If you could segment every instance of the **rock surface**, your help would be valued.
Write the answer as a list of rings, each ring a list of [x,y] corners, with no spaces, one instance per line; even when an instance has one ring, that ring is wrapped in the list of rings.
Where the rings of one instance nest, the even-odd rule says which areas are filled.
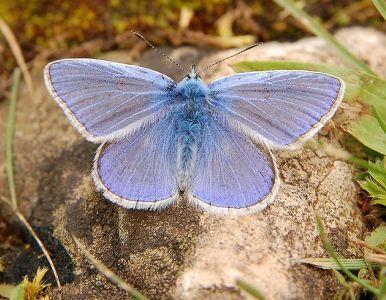
[[[360,256],[359,252],[349,244],[348,239],[362,236],[363,224],[361,212],[357,205],[358,190],[353,180],[354,168],[346,163],[306,149],[293,152],[275,151],[281,173],[283,184],[276,201],[262,212],[242,217],[218,217],[198,210],[183,202],[159,212],[130,211],[112,204],[97,192],[89,176],[96,146],[83,140],[47,93],[42,81],[41,66],[36,66],[36,96],[31,100],[23,89],[17,108],[15,143],[15,176],[20,208],[39,232],[51,251],[65,285],[61,293],[62,299],[126,299],[127,295],[111,284],[91,266],[71,240],[70,232],[79,238],[93,254],[115,272],[152,299],[244,299],[248,297],[235,287],[235,280],[240,278],[254,284],[270,299],[328,299],[340,288],[327,271],[323,271],[297,263],[300,258],[326,256],[318,236],[311,209],[316,209],[325,221],[326,229],[338,252],[345,257]],[[265,59],[293,60],[330,63],[340,65],[345,63],[319,38],[308,38],[295,43],[268,43],[215,67],[207,77],[211,79],[231,73],[230,64],[235,61]],[[371,29],[351,28],[336,33],[338,38],[379,73],[386,75],[386,36]],[[7,257],[4,279],[17,280],[33,267],[44,264],[44,258],[38,258],[39,253],[34,246],[29,250],[16,250]],[[227,55],[233,51],[212,52],[186,47],[168,52],[185,65],[198,61],[201,66]],[[182,75],[170,64],[149,50],[136,63],[143,66],[151,67],[178,79]],[[0,126],[0,195],[7,196],[5,160],[5,121]],[[130,63],[126,51],[109,53],[103,58]],[[5,120],[9,103],[0,103],[0,120]],[[53,291],[54,298],[59,296],[58,291]]]

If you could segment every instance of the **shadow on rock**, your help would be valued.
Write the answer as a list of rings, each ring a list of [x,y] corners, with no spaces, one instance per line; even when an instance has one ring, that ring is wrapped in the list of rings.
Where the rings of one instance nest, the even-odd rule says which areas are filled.
[[[184,263],[190,252],[193,251],[196,239],[200,231],[199,218],[200,212],[183,203],[178,204],[160,211],[139,211],[129,210],[119,207],[105,199],[100,193],[93,191],[86,198],[81,198],[67,209],[67,229],[84,242],[93,254],[117,274],[125,279],[149,297],[158,299],[162,296],[171,295],[178,276],[184,267]],[[85,290],[79,292],[75,295],[91,297],[94,293]],[[88,268],[86,272],[92,275],[96,271]]]
[[[122,208],[112,203],[106,199],[97,191],[92,182],[90,174],[96,146],[86,142],[82,142],[64,151],[56,158],[48,159],[41,168],[41,176],[39,180],[39,199],[30,219],[32,223],[41,226],[54,226],[54,230],[65,228],[66,233],[58,235],[68,237],[70,233],[78,237],[95,256],[115,272],[150,297],[158,298],[172,293],[178,274],[184,269],[184,262],[194,248],[195,242],[200,230],[199,220],[201,212],[182,202],[161,211],[135,211]],[[71,289],[64,289],[63,297],[90,297],[101,296],[106,292],[106,285],[87,285],[82,283],[94,279],[98,272],[87,263],[83,265],[84,257],[80,251],[71,251],[75,248],[70,239],[65,238],[61,241],[65,253],[69,252],[75,264],[86,267],[71,285]],[[70,283],[74,278],[74,267],[65,267],[68,273],[63,275]],[[124,293],[118,290],[108,292],[115,293],[117,297],[123,297]],[[63,208],[63,213],[56,213]],[[70,259],[64,264],[68,266]],[[60,264],[58,268],[65,266]]]

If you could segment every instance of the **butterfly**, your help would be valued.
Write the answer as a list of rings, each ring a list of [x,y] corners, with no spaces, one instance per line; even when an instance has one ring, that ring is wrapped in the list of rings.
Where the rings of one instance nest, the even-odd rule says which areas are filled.
[[[89,141],[101,144],[96,153],[92,174],[96,186],[108,200],[127,208],[154,210],[168,206],[183,196],[197,206],[214,213],[247,213],[261,210],[274,200],[281,184],[278,169],[270,148],[295,148],[313,136],[335,113],[343,97],[345,86],[341,79],[327,74],[307,71],[266,71],[241,73],[221,78],[209,84],[204,83],[195,67],[178,83],[165,75],[147,68],[94,59],[64,59],[49,63],[44,70],[45,83],[49,92],[81,135]]]

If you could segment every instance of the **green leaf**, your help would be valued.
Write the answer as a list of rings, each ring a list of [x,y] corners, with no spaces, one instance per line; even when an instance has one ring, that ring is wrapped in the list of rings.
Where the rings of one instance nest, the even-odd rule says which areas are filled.
[[[374,105],[372,105],[372,107],[373,113],[382,129],[383,129],[383,130],[386,135],[386,122],[380,113],[379,113]]]
[[[385,189],[385,197],[386,195],[386,173],[383,174],[379,172],[375,172],[373,171],[374,167],[382,168],[382,169],[386,170],[386,169],[384,166],[382,161],[380,160],[379,160],[375,163],[369,162],[370,167],[371,167],[368,172],[375,180],[375,181]]]
[[[347,131],[362,143],[366,146],[386,156],[386,135],[383,131],[376,118],[369,115],[364,115],[359,120],[350,123],[347,127]]]
[[[20,284],[14,288],[11,294],[9,299],[12,300],[24,300],[24,285],[22,284]]]
[[[365,181],[366,179],[369,175],[369,173],[367,172],[364,172],[360,173],[354,177],[355,180],[360,181]]]
[[[386,245],[386,226],[380,226],[373,231],[370,236],[369,236],[364,240],[370,245],[376,247],[384,248]]]
[[[384,164],[380,159],[376,163],[368,162],[368,174],[371,176],[367,176],[364,181],[358,181],[362,188],[368,192],[373,199],[371,203],[374,204],[380,204],[386,206],[386,167],[385,169]]]
[[[375,204],[373,205],[377,204],[381,205],[386,206],[386,197],[385,199],[381,198],[383,199],[379,199],[373,200],[372,199],[371,204]]]
[[[366,180],[364,181],[359,182],[359,183],[363,189],[364,189],[369,193],[371,197],[375,198],[383,195],[383,189],[378,185],[371,179],[370,178],[366,178]]]
[[[342,270],[342,269],[336,262],[333,258],[306,258],[301,260],[302,263],[304,263],[312,265],[323,269],[336,270]],[[349,270],[359,270],[363,268],[367,268],[367,264],[365,260],[360,258],[361,259],[343,259],[341,258],[339,259],[342,265],[345,268]],[[377,264],[372,264],[373,269],[374,268],[378,268],[381,267]]]
[[[6,298],[10,298],[13,290],[16,288],[14,285],[6,284],[0,284],[0,296]]]

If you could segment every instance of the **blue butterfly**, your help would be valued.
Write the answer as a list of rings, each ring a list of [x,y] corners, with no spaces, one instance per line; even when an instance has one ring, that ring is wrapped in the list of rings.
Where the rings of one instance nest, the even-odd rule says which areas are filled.
[[[279,173],[270,148],[294,148],[313,136],[335,113],[344,95],[344,81],[328,74],[304,71],[271,71],[243,73],[224,77],[207,85],[201,79],[194,66],[179,84],[165,75],[146,68],[94,59],[65,59],[49,63],[44,72],[46,87],[72,123],[87,140],[101,144],[96,155],[92,175],[96,186],[111,201],[127,208],[154,210],[168,206],[178,200],[181,195],[197,206],[214,213],[246,213],[261,210],[274,200],[280,185]]]

